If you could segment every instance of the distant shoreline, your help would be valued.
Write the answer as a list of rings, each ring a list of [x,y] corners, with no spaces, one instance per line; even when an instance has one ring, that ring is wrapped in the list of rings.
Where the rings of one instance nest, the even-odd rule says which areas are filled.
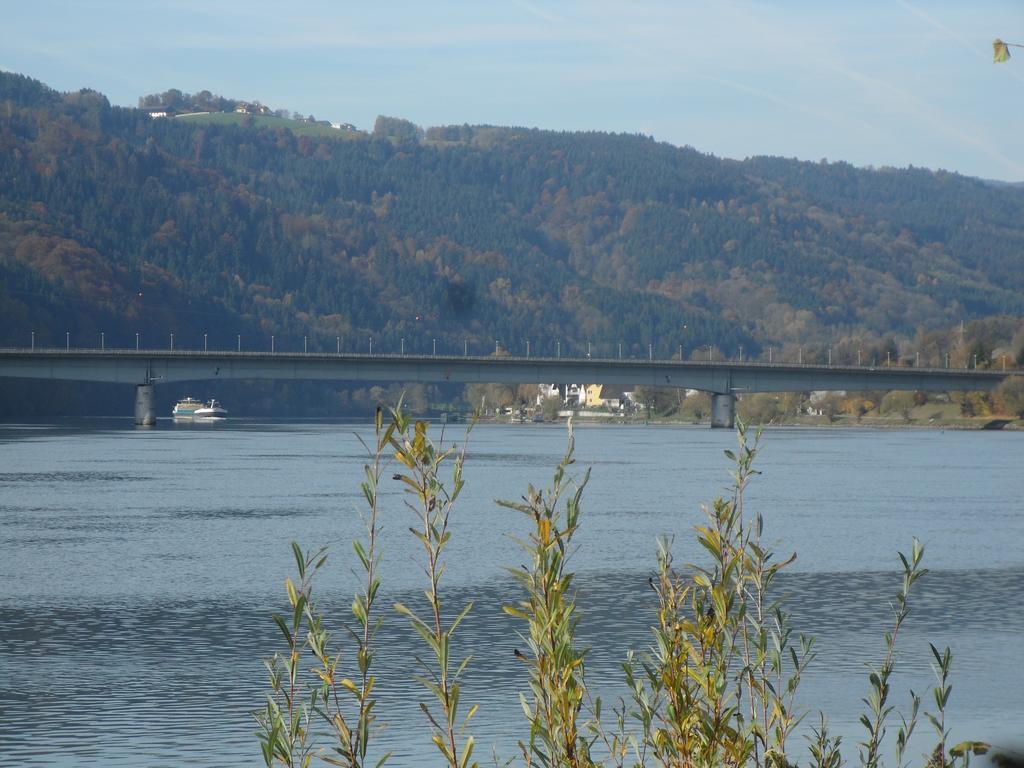
[[[878,429],[901,429],[906,428],[993,431],[1024,431],[1024,420],[1001,416],[973,417],[964,417],[960,419],[912,419],[908,421],[900,418],[876,417],[864,417],[859,420],[845,415],[830,422],[827,417],[807,416],[794,419],[750,424],[755,427],[871,428]],[[577,414],[572,417],[575,423],[611,425],[698,426],[709,427],[709,419],[692,420],[669,417],[653,417],[649,419],[633,417],[599,416]],[[519,426],[532,422],[510,422],[507,417],[480,417],[481,422]],[[533,423],[547,425],[564,423],[566,418]],[[449,422],[456,425],[460,422]]]

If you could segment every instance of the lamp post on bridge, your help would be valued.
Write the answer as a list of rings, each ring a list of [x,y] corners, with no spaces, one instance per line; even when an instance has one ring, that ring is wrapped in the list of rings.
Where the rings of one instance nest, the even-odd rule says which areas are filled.
[[[34,352],[35,346],[35,332],[33,329],[31,332],[31,348]]]
[[[203,336],[204,342],[204,353],[208,353],[208,334],[204,332]]]
[[[436,338],[432,338],[432,356],[436,357]]]
[[[556,342],[556,357],[560,359],[560,340]]]
[[[404,337],[401,337],[400,342],[400,352],[403,357],[405,353],[405,341]]]
[[[105,350],[105,334],[102,330],[101,333],[101,350]]]
[[[275,351],[275,335],[272,334],[271,339],[271,352],[274,353]]]
[[[530,341],[528,338],[526,341],[526,357],[530,359]]]
[[[372,336],[370,336],[369,339],[369,355],[372,356],[373,352],[372,340]]]
[[[172,331],[170,334],[170,351],[174,351],[174,334]]]
[[[340,336],[336,336],[336,350],[338,355],[342,354],[341,353],[340,344]]]
[[[136,342],[135,347],[136,351],[139,351],[140,347],[140,334],[141,333],[137,332],[135,334],[135,338]]]
[[[304,335],[303,339],[304,343],[304,354],[308,354],[308,337]]]
[[[239,333],[237,336],[237,350],[240,354],[242,348],[241,347],[241,336]]]
[[[653,343],[649,343],[649,360],[653,361]]]
[[[66,331],[66,350],[69,351],[70,349],[70,331]]]

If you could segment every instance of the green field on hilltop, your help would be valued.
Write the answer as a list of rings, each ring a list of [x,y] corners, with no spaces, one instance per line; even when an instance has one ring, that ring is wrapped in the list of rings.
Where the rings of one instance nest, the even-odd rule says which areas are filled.
[[[342,139],[353,139],[363,137],[363,133],[337,129],[316,123],[307,123],[271,115],[250,115],[231,112],[213,112],[209,113],[183,115],[173,119],[198,124],[235,125],[252,125],[256,127],[276,129],[286,129],[297,135],[330,137]]]

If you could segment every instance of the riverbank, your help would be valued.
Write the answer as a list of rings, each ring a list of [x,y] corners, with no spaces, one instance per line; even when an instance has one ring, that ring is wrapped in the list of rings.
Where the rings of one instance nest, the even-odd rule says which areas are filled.
[[[832,416],[808,414],[762,422],[751,422],[753,426],[865,428],[925,428],[936,429],[981,430],[991,429],[1011,431],[1024,430],[1024,420],[1002,415],[991,415],[971,417],[954,415],[940,412],[934,407],[924,406],[909,414],[909,418],[900,414],[855,416],[847,414],[840,414]],[[645,417],[641,416],[622,416],[610,414],[597,414],[581,411],[572,415],[575,423],[610,424],[642,424],[665,425],[709,426],[709,419],[695,419],[673,415]],[[523,421],[510,422],[507,416],[494,417],[481,417],[480,422],[499,424],[515,424],[532,423]],[[560,414],[557,421],[532,422],[540,424],[564,423],[567,417]]]

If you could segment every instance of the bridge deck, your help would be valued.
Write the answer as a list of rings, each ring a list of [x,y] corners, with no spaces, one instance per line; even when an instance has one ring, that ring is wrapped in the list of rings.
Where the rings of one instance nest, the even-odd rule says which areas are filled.
[[[638,385],[678,387],[720,393],[807,391],[822,390],[909,390],[942,391],[990,390],[1016,371],[872,366],[853,366],[723,361],[709,362],[666,360],[421,355],[290,353],[176,350],[92,349],[0,349],[0,377],[93,381],[133,384],[154,384],[203,380],[275,379],[296,380],[436,382],[488,382],[521,383],[558,382],[599,383],[627,388]]]

